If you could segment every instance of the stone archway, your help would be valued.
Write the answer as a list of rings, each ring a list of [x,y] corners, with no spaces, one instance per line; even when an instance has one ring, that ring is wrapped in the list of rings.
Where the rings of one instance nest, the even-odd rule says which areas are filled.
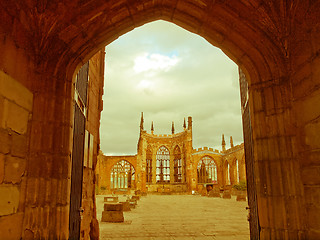
[[[31,1],[26,2],[22,1],[2,1],[0,8],[1,23],[0,28],[1,71],[28,88],[33,95],[33,106],[30,130],[27,134],[28,146],[23,146],[27,151],[24,188],[27,198],[21,202],[21,211],[18,217],[22,232],[41,237],[46,236],[64,239],[68,238],[68,229],[65,223],[69,213],[68,204],[68,188],[63,188],[70,185],[70,162],[72,139],[73,114],[71,108],[73,103],[74,77],[78,69],[103,46],[125,33],[147,22],[159,19],[170,21],[205,38],[211,43],[220,48],[243,69],[248,81],[248,105],[251,111],[252,135],[252,142],[256,179],[257,198],[262,239],[306,238],[315,239],[320,237],[318,217],[320,209],[315,200],[319,193],[319,151],[320,143],[318,137],[320,111],[312,107],[318,104],[320,94],[318,73],[320,64],[319,25],[320,5],[319,1],[224,1],[195,0],[165,1],[151,1],[147,0],[135,1],[100,0],[82,1]],[[31,216],[38,216],[45,211],[50,212],[44,228],[40,217],[36,217],[28,229],[21,226],[25,211]],[[7,150],[1,150],[3,154],[8,154]],[[54,195],[57,191],[62,194]],[[17,142],[13,141],[10,146]]]
[[[122,160],[113,165],[110,175],[111,180],[110,189],[114,190],[123,189],[127,190],[128,189],[135,188],[135,170],[133,165],[129,162],[125,160]]]

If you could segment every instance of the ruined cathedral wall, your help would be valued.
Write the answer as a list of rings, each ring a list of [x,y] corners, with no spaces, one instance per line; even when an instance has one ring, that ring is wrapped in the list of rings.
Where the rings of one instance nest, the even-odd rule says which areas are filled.
[[[174,192],[178,192],[187,191],[187,186],[180,186],[186,184],[184,176],[181,183],[174,183],[174,149],[178,146],[181,152],[182,164],[186,164],[186,149],[187,133],[185,130],[184,132],[175,134],[167,135],[161,135],[145,134],[143,137],[146,143],[143,151],[146,152],[148,147],[152,150],[152,183],[146,183],[146,176],[142,180],[147,187],[149,192],[153,192],[162,191],[156,181],[156,158],[158,149],[162,146],[165,146],[169,150],[170,158],[170,184],[161,185],[162,188],[166,188],[169,191]],[[184,167],[182,167],[183,175],[187,173],[184,172]],[[145,158],[143,161],[145,162]]]
[[[219,187],[223,185],[222,183],[223,181],[223,177],[222,173],[223,169],[223,158],[221,154],[211,153],[203,151],[201,152],[196,152],[196,154],[193,154],[192,157],[192,162],[193,176],[195,180],[197,183],[197,190],[200,191],[201,191],[202,187],[203,184],[202,184],[198,182],[197,169],[199,163],[202,158],[207,156],[211,158],[215,163],[217,167],[217,182],[215,185]]]
[[[223,158],[223,165],[229,164],[229,169],[230,179],[231,185],[239,184],[239,182],[246,182],[246,176],[245,161],[244,150],[244,146],[245,145],[242,144],[235,146],[232,148],[228,149],[224,152],[225,154]],[[236,161],[238,161],[238,169],[237,171],[237,166]],[[224,169],[224,172],[228,170]],[[239,177],[238,175],[239,172]]]
[[[110,183],[111,171],[114,165],[118,163],[119,161],[124,160],[128,162],[134,167],[135,171],[137,171],[137,155],[133,155],[115,156],[106,156],[102,154],[100,155],[99,156],[99,161],[98,166],[96,170],[97,178],[97,194],[107,194],[111,193],[110,188]]]

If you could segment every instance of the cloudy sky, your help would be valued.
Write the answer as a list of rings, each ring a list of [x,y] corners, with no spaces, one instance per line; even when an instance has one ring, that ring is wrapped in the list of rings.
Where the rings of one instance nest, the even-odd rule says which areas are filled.
[[[241,120],[240,97],[237,66],[219,49],[214,47],[204,39],[173,24],[163,21],[157,21],[138,28],[122,36],[106,47],[106,58],[104,96],[104,108],[101,118],[101,149],[105,155],[113,155],[136,154],[141,112],[144,112],[144,127],[150,133],[151,120],[154,122],[155,134],[170,134],[172,121],[174,121],[176,133],[182,131],[183,119],[192,116],[193,120],[193,144],[194,148],[206,146],[221,150],[221,134],[225,134],[227,144],[229,148],[229,138],[232,134],[235,145],[243,142]]]

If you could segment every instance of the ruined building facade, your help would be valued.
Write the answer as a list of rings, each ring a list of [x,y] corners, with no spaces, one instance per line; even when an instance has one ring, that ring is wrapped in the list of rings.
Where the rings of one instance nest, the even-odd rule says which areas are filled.
[[[2,0],[0,6],[0,194],[0,238],[5,239],[76,239],[80,236],[87,239],[98,227],[93,224],[95,220],[95,209],[85,209],[80,228],[70,232],[72,211],[77,210],[75,203],[70,201],[73,176],[71,170],[75,153],[73,146],[82,147],[74,138],[74,113],[76,76],[80,68],[102,48],[129,31],[144,24],[161,19],[175,24],[206,39],[211,44],[219,48],[241,68],[244,76],[240,86],[246,162],[248,194],[250,233],[252,239],[320,239],[320,156],[320,107],[320,0],[265,0],[228,1],[218,0],[187,0],[173,1],[151,0],[128,1],[120,0],[92,0],[8,1]],[[89,184],[83,193],[88,202],[94,203],[91,186],[94,181],[91,169],[83,175],[83,185]],[[91,112],[98,119],[100,112],[98,105],[94,104]],[[95,123],[91,127],[95,145],[99,139],[93,134],[99,130]],[[200,79],[195,79],[193,84],[203,84]],[[9,201],[15,207],[7,206]]]
[[[188,125],[184,119],[183,132],[175,133],[174,123],[172,123],[172,134],[168,135],[154,135],[153,122],[151,126],[151,134],[144,130],[144,120],[142,114],[140,126],[140,133],[136,155],[122,156],[109,156],[99,155],[96,171],[97,187],[97,193],[121,193],[133,190],[139,190],[143,192],[172,193],[180,193],[203,192],[206,185],[211,185],[215,188],[222,189],[230,189],[232,185],[238,184],[246,181],[245,168],[244,149],[243,144],[234,147],[232,137],[230,137],[230,148],[226,150],[226,144],[223,134],[222,145],[222,151],[207,147],[196,149],[193,148],[192,139],[192,118],[188,116]]]

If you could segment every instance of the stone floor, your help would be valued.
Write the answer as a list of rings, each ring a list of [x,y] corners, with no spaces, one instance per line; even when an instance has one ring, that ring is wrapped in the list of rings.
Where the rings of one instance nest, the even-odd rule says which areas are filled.
[[[138,202],[138,206],[130,212],[124,212],[125,223],[112,223],[100,222],[100,238],[101,240],[112,239],[122,240],[127,239],[145,240],[149,239],[166,240],[183,240],[200,239],[207,240],[211,239],[222,240],[249,240],[249,226],[247,220],[247,211],[245,208],[248,202],[237,202],[234,197],[231,199],[211,198],[195,195],[150,195],[141,198]],[[97,196],[97,216],[100,221],[103,208],[103,196]],[[126,197],[121,196],[119,200],[125,200]]]

